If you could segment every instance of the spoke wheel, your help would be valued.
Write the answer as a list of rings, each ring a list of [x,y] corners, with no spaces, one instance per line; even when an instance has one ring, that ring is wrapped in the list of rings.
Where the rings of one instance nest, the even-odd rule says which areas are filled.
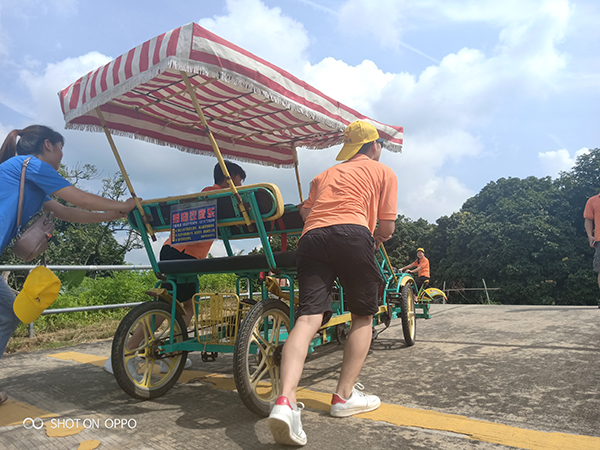
[[[248,409],[256,414],[263,416],[268,416],[273,403],[279,395],[279,384],[281,347],[290,331],[289,306],[277,299],[267,299],[259,302],[248,312],[241,325],[234,351],[234,377],[237,390],[243,402]]]
[[[348,322],[346,323],[338,324],[336,327],[336,338],[339,344],[342,345],[346,342],[349,334],[350,328],[350,323]]]
[[[407,346],[410,346],[414,345],[416,336],[416,319],[415,308],[416,294],[414,288],[411,283],[408,283],[401,288],[401,311],[400,315],[401,319],[404,338]]]
[[[445,297],[441,295],[437,295],[432,297],[432,303],[435,304],[441,304],[445,303]]]
[[[111,360],[115,378],[120,387],[132,397],[144,400],[159,397],[169,390],[176,382],[184,368],[188,352],[178,352],[159,355],[159,347],[169,341],[171,326],[171,306],[161,301],[151,301],[137,306],[129,312],[120,324],[114,336],[112,347]],[[187,331],[183,319],[180,315],[176,315],[174,323],[174,342],[181,342],[187,339]]]

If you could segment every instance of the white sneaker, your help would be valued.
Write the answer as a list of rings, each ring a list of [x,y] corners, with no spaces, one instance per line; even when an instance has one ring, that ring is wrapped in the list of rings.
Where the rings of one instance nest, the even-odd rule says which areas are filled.
[[[135,357],[131,357],[127,362],[127,364],[126,369],[134,380],[139,383],[141,382],[144,376],[144,373],[138,373],[140,372],[141,364],[137,362]],[[143,365],[146,362],[142,359]]]
[[[305,433],[302,428],[301,419],[301,412],[304,408],[304,404],[300,403],[293,405],[286,396],[279,396],[272,410],[268,419],[268,425],[274,439],[277,443],[286,445],[303,446],[307,444],[307,438]]]
[[[169,370],[169,366],[162,360],[160,360],[160,372],[163,373],[167,373]],[[184,368],[185,369],[189,369],[192,365],[192,361],[188,358],[187,357],[186,362]]]
[[[113,369],[112,368],[112,364],[111,357],[109,357],[106,361],[104,365],[103,364],[103,369],[107,372],[113,375],[114,375]]]
[[[129,373],[137,382],[141,382],[143,375],[138,372],[140,367],[139,363],[137,363],[135,358],[130,358],[127,363],[127,367],[126,368]],[[103,366],[103,369],[110,374],[114,375],[112,364],[111,357],[109,357]]]
[[[337,394],[333,394],[331,404],[330,415],[334,417],[346,417],[361,413],[372,411],[378,408],[381,403],[379,398],[374,395],[367,395],[361,392],[364,388],[363,384],[356,383],[353,388],[352,394],[348,399],[344,399]]]

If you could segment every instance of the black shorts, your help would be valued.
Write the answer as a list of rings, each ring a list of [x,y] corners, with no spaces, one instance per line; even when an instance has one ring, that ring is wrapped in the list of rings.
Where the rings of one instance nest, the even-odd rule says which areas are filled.
[[[182,252],[169,245],[164,245],[161,249],[159,257],[160,261],[174,260],[197,259],[197,258]],[[186,301],[192,298],[196,293],[196,283],[177,283],[177,299],[180,303]],[[165,283],[160,286],[169,290],[173,288],[170,283]]]
[[[338,278],[343,288],[344,298],[344,309],[358,316],[367,316],[375,314],[378,309],[378,293],[383,281],[380,270],[375,258],[375,241],[367,227],[357,225],[336,225],[308,231],[299,241],[297,255],[297,265],[299,285],[299,301],[298,316],[324,313],[323,323],[327,322],[332,316],[331,298],[333,282]]]
[[[428,277],[423,276],[419,276],[415,278],[417,289],[420,289],[421,287],[425,282],[430,280],[430,278]]]

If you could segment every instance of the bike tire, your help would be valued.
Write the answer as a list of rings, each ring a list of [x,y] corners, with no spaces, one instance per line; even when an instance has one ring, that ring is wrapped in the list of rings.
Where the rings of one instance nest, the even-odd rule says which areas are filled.
[[[242,322],[235,345],[234,354],[234,374],[235,384],[242,401],[249,410],[258,415],[264,417],[268,416],[272,405],[279,395],[280,389],[279,383],[281,351],[283,334],[290,334],[290,311],[288,305],[277,299],[267,299],[259,302],[251,308]],[[251,349],[252,344],[257,350]]]
[[[403,333],[406,345],[410,346],[414,345],[416,338],[416,317],[415,308],[416,294],[413,285],[410,283],[406,283],[401,289],[401,310],[400,314]]]
[[[122,390],[132,397],[142,400],[146,400],[160,397],[169,390],[178,380],[184,368],[188,352],[184,351],[163,355],[157,355],[158,345],[168,340],[171,320],[171,305],[162,301],[150,301],[135,307],[127,314],[118,327],[113,340],[111,355],[111,361],[115,378]],[[180,315],[176,314],[174,337],[175,342],[181,342],[187,339],[187,331],[184,320]],[[127,350],[127,345],[134,335],[136,341],[141,335],[141,340],[137,345],[135,351]],[[163,318],[162,323],[158,325],[153,333],[147,332],[156,322],[156,318]],[[165,374],[161,372],[159,361],[164,361],[168,370]]]

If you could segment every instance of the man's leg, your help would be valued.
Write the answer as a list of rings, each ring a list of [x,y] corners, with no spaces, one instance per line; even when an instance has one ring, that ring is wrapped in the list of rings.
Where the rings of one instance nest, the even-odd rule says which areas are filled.
[[[369,350],[372,338],[372,322],[373,316],[357,316],[352,313],[352,325],[346,342],[344,348],[342,368],[337,388],[337,394],[341,397],[347,399],[352,393],[353,387],[359,375]]]
[[[293,403],[297,403],[296,396],[296,390],[303,370],[304,364],[308,351],[308,347],[311,341],[320,327],[323,319],[323,314],[301,315],[295,323],[293,328],[285,343],[282,353],[282,358],[280,372],[281,395],[286,397]]]

